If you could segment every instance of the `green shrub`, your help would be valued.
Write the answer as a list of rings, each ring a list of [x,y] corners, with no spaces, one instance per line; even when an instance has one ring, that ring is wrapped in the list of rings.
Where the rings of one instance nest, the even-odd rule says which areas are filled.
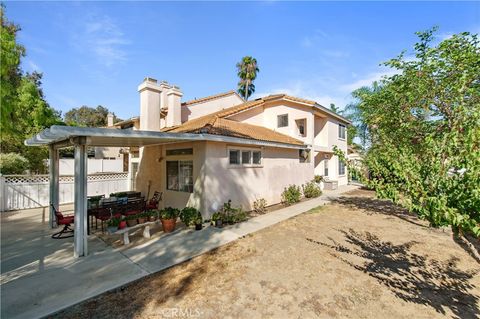
[[[202,218],[201,214],[196,208],[192,207],[186,207],[181,211],[180,216],[180,218],[183,223],[187,226],[191,226],[197,224],[198,220],[202,220]]]
[[[319,183],[323,181],[323,179],[324,181],[323,176],[319,175],[315,175],[314,178],[314,182],[318,184]]]
[[[266,213],[266,211],[267,201],[263,198],[259,198],[261,199],[256,199],[253,203],[254,212],[258,214],[262,214]]]
[[[16,153],[9,153],[5,154],[0,154],[0,174],[23,174],[25,170],[29,169],[29,163],[27,159],[21,155]]]
[[[160,218],[163,219],[175,219],[179,216],[180,212],[180,210],[175,208],[169,207],[166,208],[161,210],[160,213]]]
[[[295,203],[300,201],[301,195],[301,190],[299,186],[293,185],[291,185],[287,188],[285,188],[281,195],[282,199],[282,203],[287,206]]]
[[[302,185],[303,193],[306,198],[312,198],[320,196],[322,193],[319,187],[316,183],[312,181]]]

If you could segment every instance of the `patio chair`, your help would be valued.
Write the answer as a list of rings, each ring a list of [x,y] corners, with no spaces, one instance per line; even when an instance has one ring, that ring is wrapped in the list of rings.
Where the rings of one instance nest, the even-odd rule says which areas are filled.
[[[74,236],[73,234],[74,230],[70,228],[70,225],[74,223],[74,215],[64,215],[59,211],[55,208],[53,204],[51,204],[52,209],[53,208],[56,219],[57,226],[58,225],[64,225],[63,229],[61,231],[56,233],[51,236],[51,238],[56,239],[60,239],[69,238]]]
[[[159,202],[163,199],[162,198],[163,193],[161,192],[155,191],[153,197],[150,199],[146,205],[146,209],[148,210],[153,209],[157,209],[158,207]]]

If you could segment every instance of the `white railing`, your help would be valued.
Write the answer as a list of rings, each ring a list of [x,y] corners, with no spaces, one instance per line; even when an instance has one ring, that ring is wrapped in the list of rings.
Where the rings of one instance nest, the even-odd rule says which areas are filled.
[[[6,211],[48,206],[49,204],[49,175],[0,175],[0,211]],[[110,193],[129,190],[130,184],[128,178],[128,173],[101,173],[97,174],[88,175],[87,190],[89,196],[105,194],[108,196]],[[60,176],[59,189],[59,204],[70,203],[74,201],[74,176]]]

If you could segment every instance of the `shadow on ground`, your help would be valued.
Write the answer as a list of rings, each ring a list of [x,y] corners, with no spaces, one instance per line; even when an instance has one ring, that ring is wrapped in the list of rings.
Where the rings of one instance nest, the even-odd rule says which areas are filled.
[[[431,259],[411,251],[411,247],[419,243],[412,241],[402,244],[396,245],[390,242],[381,241],[377,236],[368,232],[360,233],[350,228],[348,231],[339,230],[344,236],[346,244],[339,243],[330,238],[330,244],[306,238],[309,242],[331,249],[331,255],[341,260],[352,267],[369,275],[388,288],[398,297],[405,301],[429,306],[435,309],[438,313],[446,314],[446,309],[450,309],[456,318],[478,318],[480,311],[478,304],[479,298],[472,293],[478,288],[468,281],[477,274],[478,270],[465,271],[457,268],[458,258],[453,257],[446,261]]]
[[[352,208],[363,210],[365,213],[370,215],[375,214],[381,214],[396,217],[415,225],[422,227],[428,227],[428,224],[422,224],[415,215],[409,213],[407,210],[400,206],[395,204],[388,200],[382,200],[369,197],[357,196],[349,196],[347,197],[340,197],[336,199],[332,200],[332,203],[340,204]]]

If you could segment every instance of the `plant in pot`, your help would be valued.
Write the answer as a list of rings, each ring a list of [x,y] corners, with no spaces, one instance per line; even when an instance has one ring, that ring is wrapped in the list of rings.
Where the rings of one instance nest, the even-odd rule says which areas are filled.
[[[178,209],[170,207],[168,207],[160,211],[160,217],[163,229],[166,233],[174,231],[176,226],[176,221],[180,211]]]
[[[141,224],[145,223],[147,221],[148,217],[148,213],[144,212],[141,213],[137,215],[138,219],[138,223]]]
[[[113,233],[117,231],[120,227],[121,219],[119,218],[113,218],[109,220],[108,219],[107,228],[108,233]]]
[[[136,225],[137,225],[138,221],[137,222],[138,216],[136,214],[134,215],[130,215],[126,217],[126,220],[128,227],[132,227]]]
[[[151,211],[147,211],[146,213],[148,217],[148,221],[150,222],[154,222],[157,219],[158,215],[158,211],[156,210],[149,210]]]
[[[201,230],[203,227],[203,218],[200,212],[198,212],[197,218],[195,220],[195,230]]]
[[[118,229],[123,229],[127,227],[127,223],[125,219],[123,218],[121,218],[119,224]]]
[[[211,218],[212,222],[215,226],[216,227],[221,228],[223,225],[223,219],[224,217],[222,212],[215,212],[212,216]]]
[[[196,208],[192,207],[186,207],[181,211],[180,216],[181,221],[187,226],[187,227],[195,225],[196,220],[198,216],[200,213]]]

